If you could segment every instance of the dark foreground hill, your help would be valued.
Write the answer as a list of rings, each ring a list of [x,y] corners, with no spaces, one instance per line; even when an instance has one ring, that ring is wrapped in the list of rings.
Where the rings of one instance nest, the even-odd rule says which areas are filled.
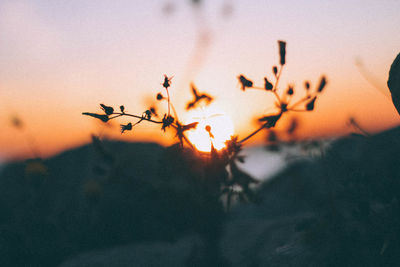
[[[338,140],[321,159],[300,161],[291,165],[273,179],[259,187],[258,193],[263,201],[259,204],[238,205],[229,216],[224,224],[219,208],[205,203],[184,166],[174,163],[174,153],[154,144],[97,143],[67,152],[43,162],[16,163],[8,165],[0,176],[0,251],[5,266],[55,266],[64,261],[60,266],[198,266],[202,242],[198,233],[204,233],[203,225],[225,225],[223,234],[220,238],[221,257],[227,259],[222,264],[234,266],[397,266],[400,258],[400,127],[369,137],[354,136]]]
[[[264,201],[260,206],[238,206],[232,216],[224,242],[226,247],[225,252],[236,266],[398,266],[400,257],[400,127],[369,137],[355,136],[338,140],[321,159],[314,161],[302,161],[292,164],[272,180],[263,184],[259,191]]]
[[[173,241],[187,232],[207,232],[202,228],[222,219],[222,206],[208,203],[198,186],[195,178],[180,161],[176,147],[164,148],[156,144],[144,143],[100,142],[96,138],[92,144],[68,151],[47,160],[32,160],[8,164],[3,170],[0,176],[0,266],[55,266],[73,255],[86,251],[151,240]]]

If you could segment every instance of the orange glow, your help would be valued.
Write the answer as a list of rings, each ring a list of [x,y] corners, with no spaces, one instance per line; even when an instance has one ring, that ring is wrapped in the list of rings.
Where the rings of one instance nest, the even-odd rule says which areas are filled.
[[[255,130],[254,119],[272,112],[274,99],[272,95],[260,90],[241,91],[236,77],[242,73],[261,88],[265,75],[273,81],[272,66],[279,63],[277,40],[287,40],[287,62],[280,81],[279,92],[284,92],[288,83],[295,86],[295,97],[301,97],[304,80],[309,80],[314,87],[322,74],[326,75],[328,82],[326,89],[318,99],[314,112],[297,114],[300,122],[297,134],[299,138],[333,137],[347,134],[353,130],[345,123],[351,115],[367,132],[374,133],[400,125],[400,118],[390,98],[384,95],[388,93],[386,83],[390,65],[399,52],[400,37],[398,33],[400,1],[374,1],[361,7],[357,1],[323,1],[311,0],[296,4],[295,9],[291,0],[273,1],[233,1],[233,13],[229,18],[220,16],[221,1],[202,1],[204,8],[184,8],[191,1],[170,1],[177,4],[176,13],[164,17],[158,1],[125,1],[117,5],[107,1],[85,4],[80,1],[50,1],[6,0],[0,2],[0,161],[17,157],[32,157],[32,143],[44,158],[63,150],[89,142],[91,134],[127,141],[157,142],[165,146],[176,142],[173,131],[162,132],[159,125],[142,123],[128,133],[120,135],[119,124],[129,122],[125,117],[115,120],[113,129],[80,114],[83,112],[101,112],[98,104],[103,103],[117,108],[123,104],[129,113],[140,114],[155,103],[159,103],[161,107],[158,111],[161,117],[165,111],[164,103],[156,102],[155,97],[158,92],[164,92],[162,87],[163,73],[174,77],[169,91],[180,118],[184,118],[186,104],[192,97],[189,85],[193,81],[198,88],[214,97],[215,103],[234,124],[235,134],[243,137]],[[11,127],[10,117],[15,114],[21,118],[25,126],[22,131]],[[201,123],[197,134],[203,133],[202,141],[204,150],[208,149],[210,142],[209,136]],[[362,75],[355,58],[360,58],[373,85]],[[264,138],[261,133],[248,141],[252,143],[262,142]],[[285,127],[285,117],[277,125],[278,130]],[[218,124],[212,128],[212,134],[219,135]],[[183,121],[190,124],[193,120],[188,118]]]
[[[199,150],[205,152],[211,151],[211,142],[217,150],[222,149],[225,145],[225,141],[229,140],[234,133],[234,129],[232,119],[227,115],[221,111],[216,108],[212,107],[207,107],[203,108],[199,108],[195,110],[188,112],[187,117],[187,123],[198,121],[199,123],[196,129],[188,132],[188,138],[195,146]],[[210,128],[206,127],[209,126]]]

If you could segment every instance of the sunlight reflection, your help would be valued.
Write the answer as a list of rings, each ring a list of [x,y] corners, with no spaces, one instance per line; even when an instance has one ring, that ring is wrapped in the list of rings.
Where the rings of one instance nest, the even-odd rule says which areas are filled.
[[[211,141],[215,148],[219,150],[225,146],[225,141],[230,139],[234,132],[234,128],[232,120],[226,113],[219,109],[212,106],[202,107],[188,112],[185,123],[191,123],[197,121],[199,123],[196,129],[188,132],[187,134],[190,141],[195,145],[198,150],[206,152],[211,150]],[[210,129],[210,133],[208,132],[206,128]],[[210,128],[206,127],[210,125]]]

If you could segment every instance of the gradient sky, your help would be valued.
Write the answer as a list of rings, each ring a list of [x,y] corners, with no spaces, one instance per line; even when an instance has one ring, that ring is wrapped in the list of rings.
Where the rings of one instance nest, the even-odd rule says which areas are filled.
[[[90,133],[99,133],[128,140],[158,141],[167,145],[169,137],[162,134],[158,126],[140,125],[132,132],[121,137],[117,122],[114,128],[107,128],[92,119],[81,115],[83,111],[97,112],[99,103],[117,106],[124,104],[128,112],[140,114],[152,103],[156,93],[160,91],[163,74],[174,75],[171,94],[178,111],[183,111],[184,104],[190,99],[189,82],[194,81],[200,90],[208,92],[216,97],[215,105],[233,118],[236,133],[243,136],[254,128],[254,117],[270,111],[273,106],[273,97],[261,91],[241,92],[235,77],[242,73],[262,87],[264,75],[271,76],[271,67],[278,63],[277,40],[287,40],[287,64],[280,83],[283,90],[288,82],[300,88],[304,81],[309,79],[314,87],[323,73],[327,76],[329,83],[324,93],[318,101],[314,112],[300,115],[299,136],[303,138],[337,136],[352,131],[345,123],[352,115],[366,131],[376,132],[400,125],[400,119],[390,100],[386,84],[389,66],[400,51],[400,0],[272,1],[247,1],[209,0],[196,5],[187,0],[118,1],[38,0],[34,1],[0,0],[0,119],[2,126],[0,134],[0,158],[10,158],[30,154],[28,144],[34,144],[43,156],[90,141]],[[18,115],[24,122],[24,131],[19,131],[11,126],[10,117]],[[366,81],[356,64],[356,58],[363,61],[364,69],[371,82]],[[233,11],[229,16],[224,13],[230,5]],[[162,11],[168,8],[172,11],[166,13]],[[280,128],[286,124],[282,120]]]

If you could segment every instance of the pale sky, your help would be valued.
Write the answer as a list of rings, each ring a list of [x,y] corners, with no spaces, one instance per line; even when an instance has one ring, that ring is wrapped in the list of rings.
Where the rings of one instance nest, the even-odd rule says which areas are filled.
[[[387,76],[390,65],[400,50],[400,1],[394,0],[301,1],[209,0],[196,7],[189,1],[124,1],[38,0],[34,1],[2,0],[0,4],[0,120],[3,126],[0,135],[0,157],[13,157],[28,153],[25,135],[31,135],[43,156],[90,141],[90,133],[97,133],[101,130],[98,123],[80,114],[84,111],[97,112],[99,103],[117,106],[124,104],[128,111],[140,115],[153,100],[156,93],[160,91],[163,74],[174,75],[171,91],[172,99],[180,112],[190,98],[189,82],[194,81],[200,90],[208,92],[216,97],[215,105],[233,118],[236,133],[243,136],[254,128],[253,117],[267,113],[273,105],[273,98],[264,92],[252,91],[243,93],[239,88],[236,76],[243,73],[261,87],[265,75],[272,77],[271,67],[278,63],[277,40],[287,40],[287,63],[280,84],[284,90],[288,82],[300,88],[305,80],[310,80],[314,87],[323,73],[330,82],[312,114],[301,114],[301,137],[307,137],[340,135],[350,132],[345,121],[353,115],[367,131],[376,132],[399,125],[400,119],[389,98],[386,87]],[[170,137],[164,137],[157,127],[141,125],[122,137],[127,140],[160,141],[166,145]],[[26,124],[24,134],[10,126],[10,116],[17,114]],[[355,63],[359,57],[378,89],[365,80]],[[110,135],[121,138],[117,127],[106,131]],[[232,15],[222,15],[228,4],[232,6]],[[169,2],[173,12],[166,14],[162,11]],[[200,33],[204,44],[198,48]]]

